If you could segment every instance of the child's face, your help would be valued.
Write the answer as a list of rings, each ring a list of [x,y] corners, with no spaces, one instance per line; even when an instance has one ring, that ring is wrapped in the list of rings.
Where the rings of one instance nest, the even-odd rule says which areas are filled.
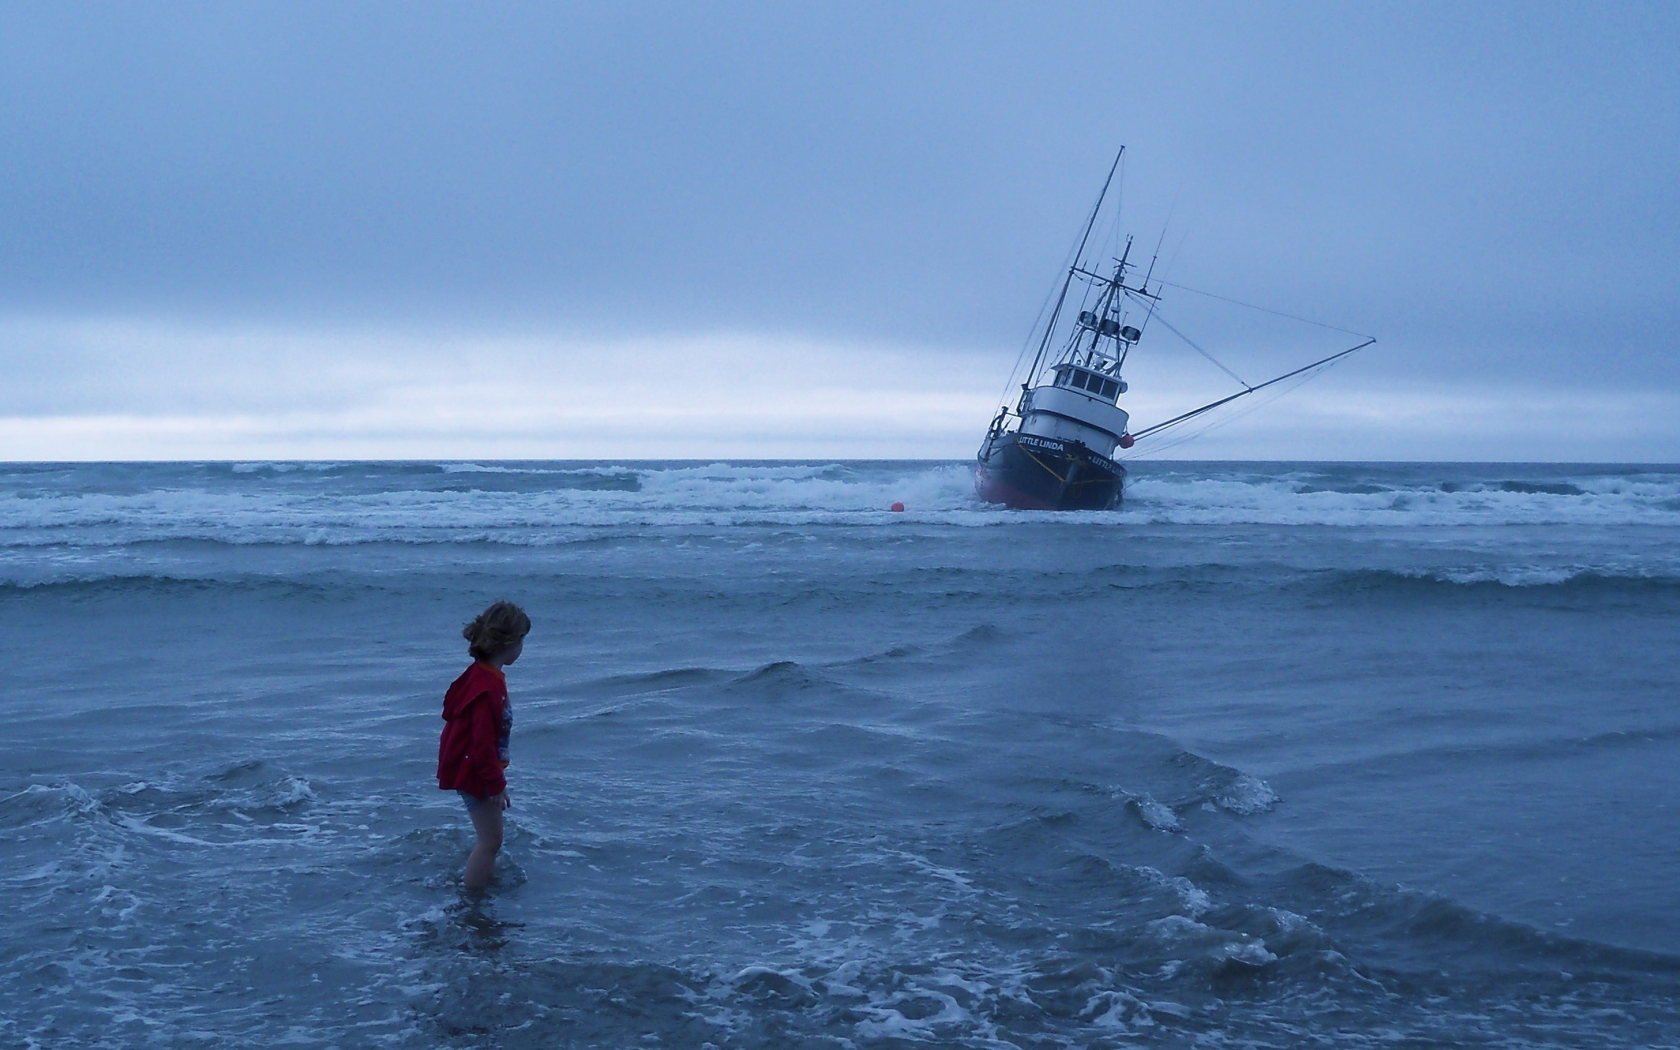
[[[500,661],[504,666],[513,664],[521,654],[523,649],[523,638],[500,654]]]

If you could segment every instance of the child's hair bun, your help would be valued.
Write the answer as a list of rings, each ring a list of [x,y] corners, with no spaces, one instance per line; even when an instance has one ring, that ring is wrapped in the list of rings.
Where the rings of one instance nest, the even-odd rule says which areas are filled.
[[[469,654],[475,659],[487,660],[520,641],[528,634],[531,624],[529,617],[518,605],[507,601],[497,601],[488,607],[473,620],[464,626],[461,636],[468,641]]]

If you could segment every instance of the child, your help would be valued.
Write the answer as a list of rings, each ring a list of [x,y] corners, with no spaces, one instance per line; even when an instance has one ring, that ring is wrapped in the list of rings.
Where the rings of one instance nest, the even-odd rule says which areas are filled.
[[[440,739],[437,777],[440,789],[459,791],[478,836],[465,868],[464,885],[470,891],[480,891],[488,884],[503,836],[503,810],[510,806],[503,770],[509,765],[509,743],[512,721],[503,668],[514,663],[522,652],[523,641],[531,626],[528,616],[514,603],[498,600],[462,629],[475,662],[452,683],[444,699],[443,716],[446,723]]]

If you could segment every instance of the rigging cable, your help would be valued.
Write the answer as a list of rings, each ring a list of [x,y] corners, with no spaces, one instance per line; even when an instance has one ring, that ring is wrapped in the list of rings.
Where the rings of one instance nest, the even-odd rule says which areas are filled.
[[[1148,449],[1121,458],[1129,461],[1144,453],[1155,455],[1180,446],[1244,418],[1282,398],[1336,365],[1339,361],[1324,362],[1318,369],[1310,369],[1293,383],[1284,386],[1246,408],[1240,409],[1227,416],[1217,417],[1199,428],[1195,429],[1161,445],[1154,445]]]
[[[1020,351],[998,400],[1001,408],[1007,408],[1009,401],[1009,392],[1015,385],[1016,377],[1020,370],[1026,354],[1032,343],[1033,335],[1037,332],[1039,323],[1043,318],[1057,292],[1057,285],[1053,282],[1028,333],[1025,337]],[[1071,248],[1068,258],[1064,260],[1064,271],[1071,263],[1073,249]]]
[[[1233,401],[1296,376],[1314,371],[1376,343],[1375,337],[1369,337],[1359,344],[1246,389],[1144,429],[1132,435],[1135,441],[1174,426]]]
[[[1138,326],[1140,335],[1147,330],[1149,322],[1154,318],[1159,300],[1159,295],[1149,298],[1148,307],[1144,317]],[[1186,230],[1168,263],[1166,272],[1170,273],[1189,235]],[[1136,345],[1135,341],[1122,352],[1118,367],[1123,367],[1131,348]],[[1168,230],[1163,226],[1161,238],[1157,246],[1155,258],[1158,259],[1161,245]],[[1152,259],[1149,271],[1151,275],[1156,261]],[[1147,278],[1142,289],[1147,293]],[[1164,277],[1156,286],[1166,283]],[[1137,296],[1131,296],[1135,303]],[[1167,220],[1170,224],[1171,212]],[[1176,211],[1176,199],[1173,207]]]
[[[1118,152],[1095,203],[1075,253],[1075,266],[1079,265],[1109,189],[1126,151],[1123,145]],[[1032,366],[1028,373],[1028,382],[1037,374],[1060,315],[1062,301],[1058,300],[1057,307],[1052,313]],[[1064,299],[1074,273],[1070,269],[1062,284],[1062,299]]]
[[[1308,324],[1361,338],[1371,338],[1368,333],[1350,330],[1264,307],[1168,281],[1164,279],[1156,283],[1196,294]]]
[[[1159,322],[1188,345],[1248,390],[1256,389],[1252,385],[1223,364],[1174,326],[1162,315],[1156,309],[1152,309],[1151,318]]]

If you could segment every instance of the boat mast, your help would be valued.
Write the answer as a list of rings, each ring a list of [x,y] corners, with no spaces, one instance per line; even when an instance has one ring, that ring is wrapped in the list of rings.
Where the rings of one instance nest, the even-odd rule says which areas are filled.
[[[1123,286],[1124,274],[1127,266],[1133,239],[1128,235],[1122,256],[1117,262],[1113,275],[1107,279],[1103,295],[1095,312],[1099,320],[1098,325],[1092,328],[1092,337],[1090,345],[1086,350],[1088,363],[1101,338],[1101,320],[1106,318]]]
[[[1121,146],[1116,156],[1092,211],[1060,293],[1055,307],[1048,322],[1032,364],[1022,384],[1023,391],[1027,390],[1038,374],[1054,332],[1074,275],[1080,271],[1085,248],[1126,147]]]

